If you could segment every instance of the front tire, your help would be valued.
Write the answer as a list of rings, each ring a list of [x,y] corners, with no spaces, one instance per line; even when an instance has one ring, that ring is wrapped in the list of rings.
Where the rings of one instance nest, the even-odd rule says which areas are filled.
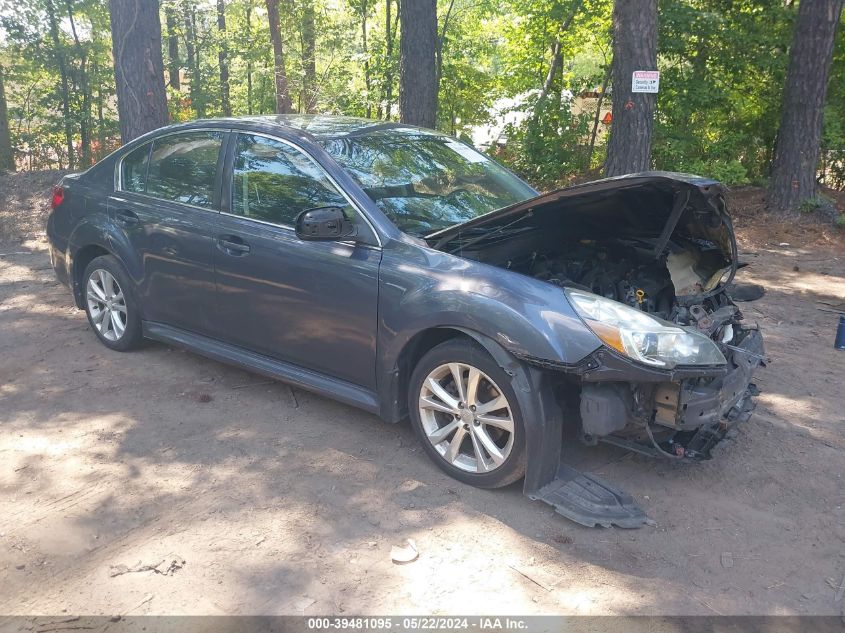
[[[114,256],[106,255],[95,258],[89,263],[84,272],[85,311],[92,329],[103,344],[110,349],[118,351],[128,351],[140,346],[142,339],[140,311],[132,293],[130,280],[121,263]]]
[[[498,488],[523,478],[525,471],[525,436],[522,416],[510,378],[485,350],[473,342],[458,339],[440,344],[425,354],[414,369],[409,386],[409,409],[411,421],[425,451],[434,462],[449,475],[465,483],[482,488]]]

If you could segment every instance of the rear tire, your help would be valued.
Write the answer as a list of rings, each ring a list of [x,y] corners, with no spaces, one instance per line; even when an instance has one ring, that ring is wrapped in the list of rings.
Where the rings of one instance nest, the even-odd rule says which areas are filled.
[[[426,453],[446,473],[462,482],[481,488],[496,488],[505,486],[523,478],[525,471],[525,434],[522,416],[510,377],[480,345],[464,339],[448,340],[433,348],[420,359],[412,374],[409,387],[409,410],[412,425]]]
[[[85,311],[92,329],[100,341],[107,347],[116,351],[127,351],[138,348],[143,340],[141,326],[140,309],[132,291],[131,280],[119,260],[110,254],[94,258],[86,268],[83,274],[83,287]]]

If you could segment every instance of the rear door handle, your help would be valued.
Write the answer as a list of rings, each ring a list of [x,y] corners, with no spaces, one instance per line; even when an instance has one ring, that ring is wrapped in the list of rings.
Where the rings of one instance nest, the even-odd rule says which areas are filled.
[[[218,247],[227,254],[234,256],[244,256],[250,252],[250,246],[243,241],[242,239],[235,236],[230,236],[220,236],[217,241]]]
[[[118,223],[125,227],[132,227],[137,226],[140,222],[140,220],[136,214],[131,211],[127,210],[117,210],[115,216],[115,218]]]

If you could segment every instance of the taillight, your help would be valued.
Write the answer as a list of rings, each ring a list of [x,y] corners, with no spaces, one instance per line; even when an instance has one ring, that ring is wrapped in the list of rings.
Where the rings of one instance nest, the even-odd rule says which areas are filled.
[[[56,209],[60,205],[61,205],[64,199],[64,190],[62,186],[57,185],[53,187],[52,191],[51,208]]]

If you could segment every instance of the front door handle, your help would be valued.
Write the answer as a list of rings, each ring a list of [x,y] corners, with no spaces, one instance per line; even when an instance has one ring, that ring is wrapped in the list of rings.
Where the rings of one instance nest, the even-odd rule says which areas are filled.
[[[137,226],[140,222],[140,220],[136,214],[131,211],[127,210],[118,210],[115,215],[115,218],[118,223],[127,228]]]
[[[226,235],[228,236],[220,236],[217,241],[218,247],[224,252],[229,255],[236,256],[244,256],[250,252],[250,246],[244,242],[240,237]]]

